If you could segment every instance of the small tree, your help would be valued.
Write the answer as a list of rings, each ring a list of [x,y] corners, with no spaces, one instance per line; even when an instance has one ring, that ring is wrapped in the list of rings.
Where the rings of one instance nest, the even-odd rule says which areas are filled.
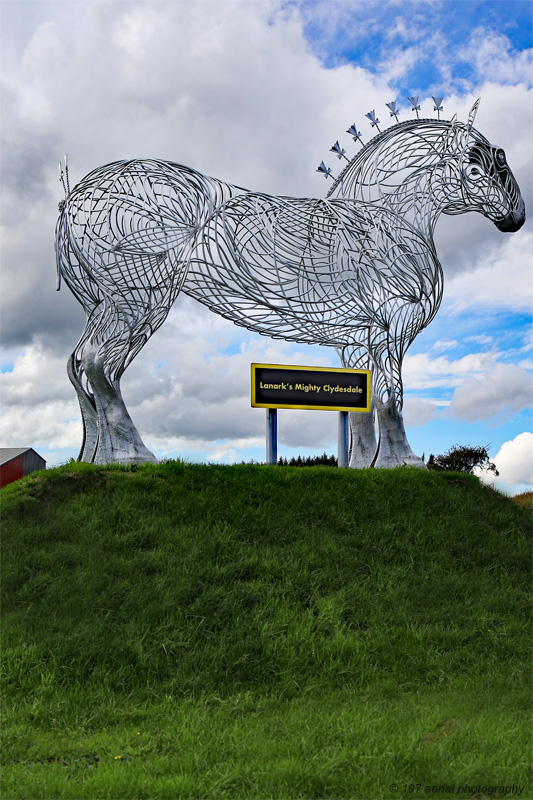
[[[431,454],[427,463],[427,468],[442,471],[451,471],[464,472],[472,474],[476,467],[485,470],[493,472],[495,476],[500,475],[495,464],[489,460],[488,449],[491,445],[478,447],[453,445],[446,453],[436,456]]]

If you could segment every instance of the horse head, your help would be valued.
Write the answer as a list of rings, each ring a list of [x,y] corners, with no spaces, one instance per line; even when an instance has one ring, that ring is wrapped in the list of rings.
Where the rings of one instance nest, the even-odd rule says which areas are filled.
[[[472,127],[480,100],[471,109],[467,123],[460,122],[454,117],[451,121],[422,119],[399,123],[378,134],[346,165],[327,193],[327,198],[357,200],[388,207],[411,221],[426,234],[431,231],[440,213],[461,214],[470,211],[477,211],[493,221],[501,231],[517,231],[525,222],[525,206],[517,183],[507,163],[504,151],[491,143]]]
[[[504,150],[492,144],[473,128],[473,123],[479,100],[472,107],[467,125],[452,120],[449,132],[447,146],[447,156],[451,158],[443,169],[439,170],[441,179],[446,187],[447,203],[441,208],[444,214],[458,214],[470,211],[477,211],[493,222],[499,230],[506,232],[514,232],[519,230],[525,222],[525,205],[517,182],[507,162]]]

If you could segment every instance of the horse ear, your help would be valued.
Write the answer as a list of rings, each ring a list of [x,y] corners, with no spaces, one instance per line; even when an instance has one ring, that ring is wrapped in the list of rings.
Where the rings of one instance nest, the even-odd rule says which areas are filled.
[[[472,107],[469,113],[467,129],[470,131],[472,129],[473,125],[477,112],[480,102],[480,98],[478,98]]]

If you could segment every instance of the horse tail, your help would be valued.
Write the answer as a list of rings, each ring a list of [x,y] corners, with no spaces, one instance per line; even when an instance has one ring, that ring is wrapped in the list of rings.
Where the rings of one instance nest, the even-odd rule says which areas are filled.
[[[56,224],[55,239],[56,271],[56,291],[59,291],[61,287],[62,263],[65,258],[64,248],[66,245],[65,239],[68,238],[65,236],[66,216],[65,210],[66,206],[66,200],[61,200],[59,203],[59,207],[60,215]]]
[[[56,228],[56,291],[59,291],[61,287],[60,250],[58,244],[59,227],[62,220],[70,192],[68,165],[68,155],[64,155],[64,167],[60,160],[59,165],[59,179],[63,186],[65,197],[59,201],[58,207],[60,215]]]

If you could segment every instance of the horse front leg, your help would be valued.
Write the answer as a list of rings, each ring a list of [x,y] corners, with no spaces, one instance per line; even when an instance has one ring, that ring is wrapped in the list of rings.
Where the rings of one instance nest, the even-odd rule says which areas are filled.
[[[362,469],[370,467],[375,457],[377,446],[374,422],[375,414],[371,404],[371,410],[367,412],[349,412],[349,418],[350,438],[349,467],[355,469]],[[344,368],[351,368],[364,369],[368,368],[369,357],[366,346],[359,344],[354,344],[341,348],[335,348]]]
[[[425,469],[426,465],[421,459],[413,453],[406,436],[402,415],[397,403],[394,391],[392,391],[387,400],[383,401],[375,397],[374,401],[379,425],[379,438],[378,449],[373,466],[377,468],[392,468],[404,465],[413,466]]]
[[[350,454],[349,467],[357,469],[367,468],[371,466],[375,458],[377,446],[374,422],[374,411],[372,407],[369,412],[350,412],[349,416],[350,432]]]
[[[127,410],[121,395],[119,380],[109,381],[105,369],[105,353],[104,346],[95,344],[89,341],[84,345],[81,356],[84,369],[93,389],[97,422],[98,437],[93,462],[98,464],[115,463],[142,463],[146,462],[157,463],[157,459],[153,453],[146,448]]]

